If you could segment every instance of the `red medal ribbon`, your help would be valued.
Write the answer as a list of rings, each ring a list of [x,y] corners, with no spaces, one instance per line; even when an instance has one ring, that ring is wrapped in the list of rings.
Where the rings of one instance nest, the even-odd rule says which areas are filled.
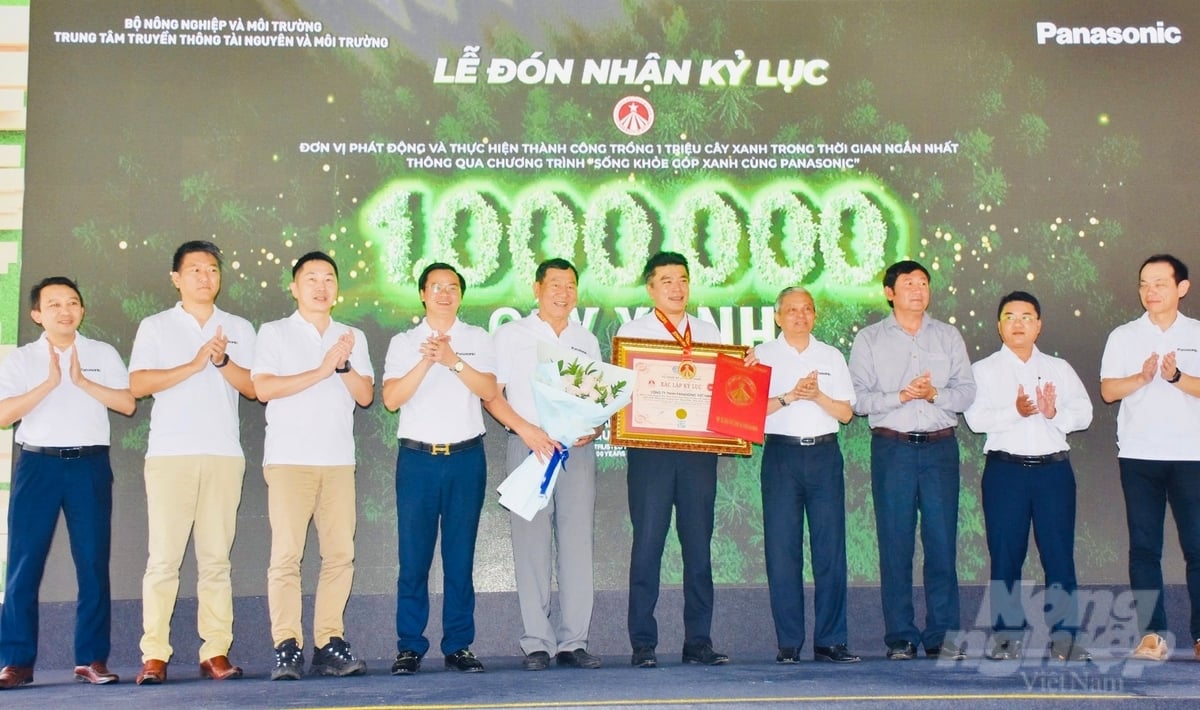
[[[656,317],[673,337],[678,344],[683,348],[683,355],[682,359],[685,363],[691,360],[692,342],[692,337],[689,318],[687,326],[682,335],[676,327],[660,309],[655,308],[654,313]]]

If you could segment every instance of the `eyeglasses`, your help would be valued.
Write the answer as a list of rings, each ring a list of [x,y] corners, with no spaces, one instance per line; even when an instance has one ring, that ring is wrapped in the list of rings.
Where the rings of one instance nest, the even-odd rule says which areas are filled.
[[[451,295],[456,294],[460,292],[460,286],[456,284],[444,283],[434,283],[429,285],[431,292],[436,295],[444,292]]]
[[[1023,323],[1030,323],[1034,322],[1038,319],[1035,315],[1027,314],[1021,314],[1005,313],[1001,315],[1000,320],[1004,322],[1008,322],[1019,321]]]

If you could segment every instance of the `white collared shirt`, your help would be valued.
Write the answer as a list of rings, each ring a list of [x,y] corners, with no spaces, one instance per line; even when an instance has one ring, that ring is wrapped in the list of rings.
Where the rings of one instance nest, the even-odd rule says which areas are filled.
[[[620,326],[617,332],[618,337],[674,341],[674,337],[658,319],[653,310],[647,314],[639,318],[634,319]],[[722,338],[719,328],[710,322],[684,314],[683,320],[676,326],[679,334],[683,335],[690,323],[692,331],[692,342],[697,343],[722,344]]]
[[[223,376],[219,369],[209,361],[201,371],[154,395],[146,456],[214,455],[239,457],[243,455],[239,433],[239,393]],[[226,351],[232,361],[247,369],[254,364],[255,330],[248,320],[216,308],[202,329],[195,318],[178,303],[174,308],[146,317],[139,326],[130,357],[130,371],[170,369],[192,361],[202,345],[215,336],[218,326],[229,341]]]
[[[1093,419],[1093,407],[1085,388],[1075,371],[1065,360],[1045,354],[1035,347],[1029,361],[1023,361],[1005,345],[996,352],[972,365],[977,390],[974,402],[963,415],[973,432],[986,434],[984,451],[1000,451],[1023,456],[1039,456],[1068,450],[1067,433],[1087,429]],[[1025,418],[1016,409],[1019,386],[1032,401],[1037,401],[1037,387],[1053,383],[1056,391],[1056,416],[1049,420],[1039,412]]]
[[[111,345],[76,334],[73,346],[64,350],[57,349],[61,379],[60,384],[22,418],[14,436],[16,443],[45,447],[64,447],[110,445],[110,424],[107,407],[71,382],[70,371],[73,349],[78,349],[80,366],[84,377],[106,387],[120,390],[129,388],[128,372],[117,351]],[[0,399],[23,395],[47,380],[50,364],[48,339],[44,332],[37,340],[13,351],[0,365]]]
[[[479,436],[485,432],[480,398],[470,391],[459,375],[450,368],[435,364],[427,373],[409,400],[400,409],[396,436],[433,444],[454,443]],[[482,328],[464,323],[456,318],[448,332],[450,346],[460,358],[474,369],[486,373],[493,373],[497,370],[491,336]],[[425,318],[410,330],[395,335],[390,342],[385,361],[384,382],[402,377],[411,371],[421,361],[420,347],[434,332]]]
[[[301,392],[271,400],[266,407],[266,428],[263,465],[278,464],[334,466],[355,464],[355,444],[353,434],[353,418],[356,402],[339,375],[335,373]],[[258,334],[251,376],[266,374],[285,376],[302,373],[318,367],[329,350],[343,333],[350,331],[354,336],[354,345],[348,362],[356,373],[374,379],[367,341],[361,330],[332,320],[323,335],[297,311],[287,318],[263,324]]]
[[[595,335],[575,321],[569,321],[561,335],[555,333],[553,328],[535,312],[522,319],[504,324],[497,329],[493,335],[497,366],[496,371],[498,382],[505,387],[505,395],[514,410],[525,420],[538,426],[539,420],[533,395],[532,378],[538,363],[537,344],[541,341],[576,352],[593,360],[600,361],[601,355],[599,343]]]
[[[1149,460],[1200,461],[1200,398],[1189,395],[1162,379],[1161,373],[1156,372],[1154,380],[1120,400],[1117,424],[1119,457]],[[1109,335],[1102,358],[1100,375],[1102,379],[1121,378],[1140,372],[1144,361],[1153,353],[1163,356],[1175,351],[1177,368],[1190,375],[1200,375],[1200,322],[1179,313],[1174,323],[1165,332],[1150,321],[1148,314],[1118,327]]]
[[[763,343],[754,348],[759,361],[772,368],[769,391],[771,398],[777,397],[791,390],[799,380],[816,370],[820,390],[834,400],[848,401],[853,406],[856,398],[845,357],[835,348],[811,336],[808,346],[802,351],[797,351],[782,334],[775,340]],[[837,432],[841,423],[813,401],[797,400],[766,417],[765,433],[802,437],[813,437]]]

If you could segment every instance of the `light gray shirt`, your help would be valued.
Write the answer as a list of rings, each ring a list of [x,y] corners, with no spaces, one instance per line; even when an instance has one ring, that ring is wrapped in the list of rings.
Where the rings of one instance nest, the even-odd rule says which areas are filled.
[[[957,426],[957,414],[966,410],[974,400],[976,388],[964,340],[957,329],[926,314],[916,335],[911,335],[900,326],[892,313],[884,319],[860,330],[853,343],[849,360],[850,373],[857,399],[854,408],[857,414],[867,416],[871,427],[882,427],[907,432],[934,431]],[[924,400],[900,401],[900,393],[911,381],[926,372],[930,372],[932,383],[938,392],[934,404]]]

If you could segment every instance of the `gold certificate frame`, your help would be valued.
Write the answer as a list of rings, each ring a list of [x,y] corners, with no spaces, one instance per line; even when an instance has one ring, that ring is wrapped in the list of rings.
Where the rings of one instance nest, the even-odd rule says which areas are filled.
[[[753,448],[750,441],[713,432],[707,429],[708,412],[711,403],[717,354],[726,354],[742,359],[748,350],[745,346],[705,343],[692,343],[691,367],[680,368],[683,350],[675,341],[615,337],[612,349],[614,364],[631,369],[636,373],[631,403],[615,414],[611,423],[611,443],[627,447],[669,449],[722,454],[750,455]]]

